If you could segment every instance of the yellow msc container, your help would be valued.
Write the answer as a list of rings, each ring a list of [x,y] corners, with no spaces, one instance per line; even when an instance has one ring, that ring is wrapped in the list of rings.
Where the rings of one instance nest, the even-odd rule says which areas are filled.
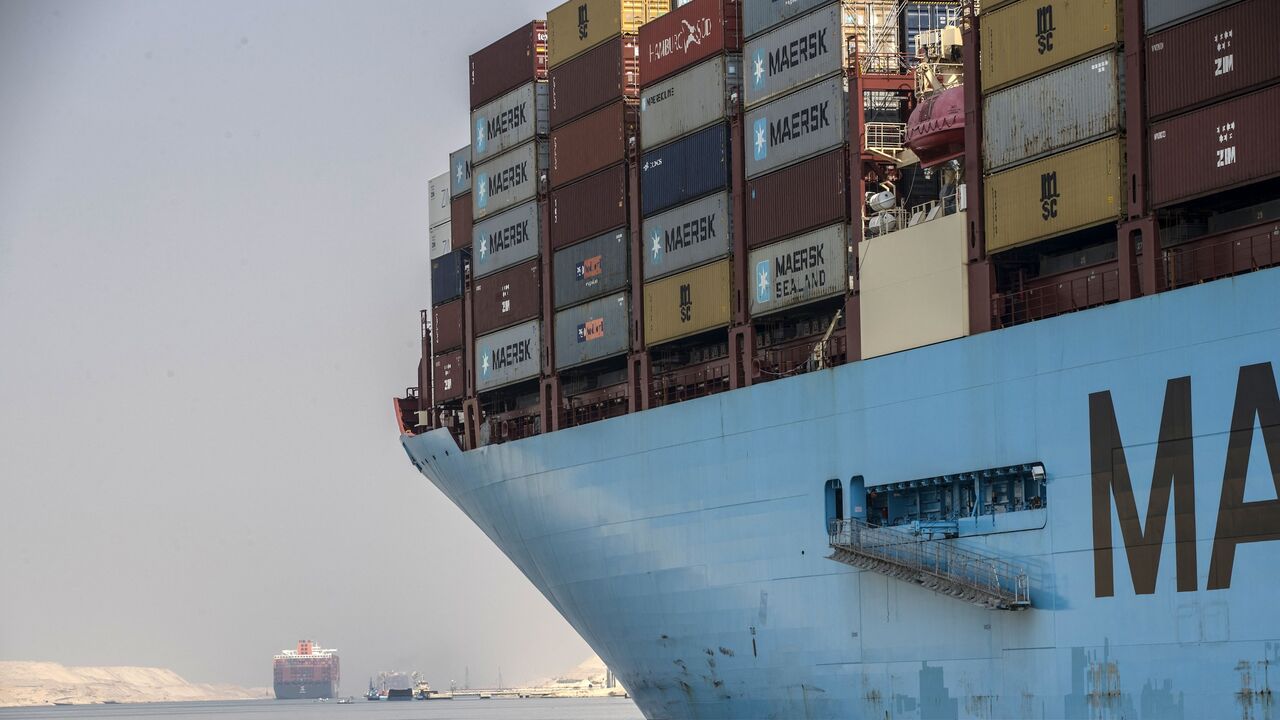
[[[649,346],[691,335],[718,327],[727,326],[730,320],[731,276],[731,259],[726,259],[645,284],[644,291],[644,309],[645,341]]]
[[[986,245],[989,253],[1024,245],[1085,228],[1118,221],[1123,208],[1123,188],[1124,168],[1122,138],[1113,137],[991,175],[985,179]]]
[[[982,91],[986,93],[1037,75],[1117,44],[1122,39],[1119,0],[1019,0],[982,14],[980,25],[980,59]]]
[[[550,11],[547,16],[548,47],[547,52],[547,65],[550,69],[620,34],[635,34],[641,25],[664,14],[670,7],[670,0],[569,0]]]

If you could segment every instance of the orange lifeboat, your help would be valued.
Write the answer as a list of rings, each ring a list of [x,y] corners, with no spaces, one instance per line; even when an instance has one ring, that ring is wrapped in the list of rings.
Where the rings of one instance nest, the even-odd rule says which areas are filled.
[[[922,167],[931,167],[963,155],[965,119],[963,86],[955,86],[933,95],[921,102],[911,113],[906,128],[906,145],[919,159]]]

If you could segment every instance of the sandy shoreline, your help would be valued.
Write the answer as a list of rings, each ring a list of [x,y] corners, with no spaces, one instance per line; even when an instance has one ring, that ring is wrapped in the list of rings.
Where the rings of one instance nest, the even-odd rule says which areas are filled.
[[[19,707],[49,705],[62,703],[73,704],[132,703],[261,699],[272,697],[270,688],[246,688],[225,684],[191,683],[171,670],[148,667],[126,667],[66,666],[52,662],[0,661],[0,707]]]

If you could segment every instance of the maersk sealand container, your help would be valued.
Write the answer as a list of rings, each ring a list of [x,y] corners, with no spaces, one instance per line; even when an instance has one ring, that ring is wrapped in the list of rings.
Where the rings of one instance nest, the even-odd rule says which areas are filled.
[[[730,159],[728,124],[718,123],[703,130],[644,153],[640,161],[641,216],[650,215],[728,186]]]

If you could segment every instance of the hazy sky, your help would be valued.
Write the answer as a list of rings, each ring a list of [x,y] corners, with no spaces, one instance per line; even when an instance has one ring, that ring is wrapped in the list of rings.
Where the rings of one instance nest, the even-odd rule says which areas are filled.
[[[552,0],[465,2],[0,2],[0,659],[168,666],[193,681],[269,685],[272,654],[306,636],[341,649],[345,692],[358,693],[377,669],[421,670],[438,687],[470,670],[473,685],[529,679],[577,665],[591,651],[497,549],[410,465],[398,442],[390,398],[416,382],[420,309],[428,304],[427,179],[447,169],[447,153],[468,142],[466,55],[545,11]]]

